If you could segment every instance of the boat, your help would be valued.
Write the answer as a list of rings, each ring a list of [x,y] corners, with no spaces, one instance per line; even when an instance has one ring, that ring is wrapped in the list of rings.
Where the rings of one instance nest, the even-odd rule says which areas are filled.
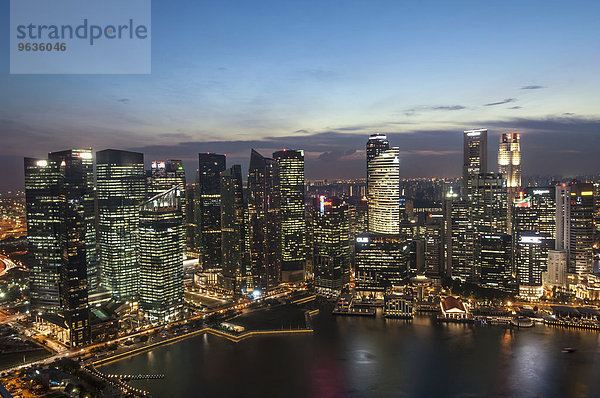
[[[531,318],[522,316],[520,316],[516,318],[512,318],[510,321],[510,324],[516,327],[520,328],[524,328],[533,327],[535,323],[534,322]]]
[[[565,348],[563,348],[562,352],[565,353],[572,353],[576,351],[576,349],[575,348],[567,347]]]

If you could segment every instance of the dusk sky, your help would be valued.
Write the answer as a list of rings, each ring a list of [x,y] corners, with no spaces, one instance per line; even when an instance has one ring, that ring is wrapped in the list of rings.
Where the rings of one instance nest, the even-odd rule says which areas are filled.
[[[402,153],[401,174],[407,177],[425,176],[454,177],[461,173],[463,129],[486,127],[490,132],[490,168],[494,168],[499,133],[510,131],[522,133],[523,175],[600,173],[600,3],[596,1],[418,1],[152,1],[152,73],[148,75],[9,75],[9,35],[0,42],[1,57],[0,82],[0,190],[23,187],[23,156],[43,156],[49,151],[80,147],[127,149],[144,152],[147,163],[155,159],[182,158],[190,176],[197,167],[197,152],[227,153],[227,164],[241,163],[246,169],[251,147],[266,155],[285,147],[306,150],[306,178],[364,177],[365,173],[364,145],[370,133],[385,132]],[[9,2],[2,0],[0,23],[9,32]]]

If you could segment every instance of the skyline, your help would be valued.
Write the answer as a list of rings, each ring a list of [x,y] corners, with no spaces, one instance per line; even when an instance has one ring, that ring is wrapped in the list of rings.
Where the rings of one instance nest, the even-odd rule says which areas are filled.
[[[523,175],[588,174],[599,172],[594,151],[600,144],[599,81],[595,71],[600,55],[594,41],[600,30],[594,19],[600,9],[598,4],[583,1],[567,5],[557,2],[489,5],[472,2],[426,6],[381,2],[376,6],[347,1],[343,8],[331,3],[282,4],[274,2],[223,4],[181,1],[175,6],[153,2],[152,75],[8,75],[8,38],[0,42],[3,55],[0,82],[5,89],[0,92],[0,165],[5,171],[0,190],[22,188],[24,156],[44,156],[48,150],[82,147],[126,149],[145,153],[146,167],[153,159],[182,159],[187,170],[195,170],[197,152],[227,153],[228,164],[242,164],[245,176],[251,147],[266,155],[283,148],[306,150],[306,178],[365,177],[363,143],[370,133],[385,132],[401,151],[401,177],[459,177],[462,131],[473,128],[489,128],[491,152],[496,150],[499,134],[511,131],[523,134]],[[0,20],[8,25],[8,3],[3,3]]]

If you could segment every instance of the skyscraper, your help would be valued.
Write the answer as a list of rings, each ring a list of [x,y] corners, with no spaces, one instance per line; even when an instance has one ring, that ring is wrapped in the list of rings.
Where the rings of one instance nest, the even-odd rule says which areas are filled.
[[[437,214],[430,214],[425,221],[424,240],[425,245],[424,250],[425,254],[424,263],[425,267],[424,271],[426,276],[440,278],[444,273],[445,258],[444,243],[445,239],[444,230],[444,220],[443,215]]]
[[[146,185],[142,153],[109,149],[97,152],[97,189],[98,211],[98,232],[100,267],[102,271],[102,285],[112,292],[112,297],[116,300],[125,300],[137,296],[139,284],[139,267],[137,255],[139,218],[139,206],[146,197]]]
[[[522,191],[521,196],[515,199],[513,207],[514,253],[515,269],[519,284],[520,294],[525,297],[538,298],[542,295],[542,274],[546,271],[549,251],[555,248],[556,224],[556,202],[555,187],[527,187]]]
[[[512,212],[514,199],[521,185],[521,159],[520,134],[512,133],[503,133],[500,138],[500,142],[498,154],[498,163],[499,171],[507,182],[507,201],[508,205],[507,222],[507,230],[512,234]]]
[[[472,282],[477,280],[479,275],[476,274],[475,261],[475,248],[476,232],[471,214],[472,207],[470,202],[453,197],[447,200],[447,222],[448,234],[447,239],[448,267],[452,277],[457,278],[464,282],[468,281]]]
[[[280,191],[280,198],[281,236],[282,280],[288,282],[304,281],[306,261],[306,239],[304,193],[304,150],[289,150],[285,149],[272,154],[279,167]]]
[[[175,186],[180,186],[185,187],[186,181],[185,171],[181,160],[169,160],[165,161],[152,161],[151,168],[148,173],[148,178],[147,187],[148,197],[152,197],[158,194],[170,189]],[[182,210],[185,214],[185,202],[182,196],[181,203]]]
[[[393,148],[381,152],[369,161],[367,171],[368,179],[368,214],[369,232],[373,233],[388,234],[398,234],[400,231],[400,187],[399,164],[399,148]]]
[[[198,206],[196,214],[199,241],[198,246],[200,254],[200,261],[201,265],[204,270],[214,270],[221,269],[221,234],[220,181],[220,175],[226,168],[226,156],[212,153],[199,153],[198,186],[199,191]]]
[[[95,280],[96,272],[92,154],[91,150],[68,150],[59,152],[50,153],[48,159],[25,159],[25,168],[29,252],[34,260],[31,273],[31,290],[32,304],[35,309],[61,315],[69,332],[69,340],[72,348],[91,342],[91,334],[89,320],[88,291],[95,287],[88,284],[88,274]]]
[[[180,202],[182,195],[183,186],[179,185],[154,196],[140,206],[139,249],[140,281],[140,304],[146,318],[152,321],[167,322],[180,316],[183,308],[183,258],[185,246],[185,241],[183,223],[183,215]]]
[[[479,236],[479,252],[480,280],[483,286],[506,291],[514,291],[514,282],[512,278],[512,245],[511,236],[503,233],[494,234],[484,234]]]
[[[245,256],[247,252],[245,246],[245,209],[243,193],[242,173],[240,165],[234,165],[221,173],[221,185],[220,189],[221,195],[222,267],[222,271],[224,283],[224,289],[235,295],[239,295],[244,287],[243,278],[245,274],[246,260]]]
[[[377,133],[375,134],[371,134],[368,141],[366,145],[367,167],[369,162],[376,157],[382,152],[390,149],[388,140],[385,134]]]
[[[471,184],[472,217],[475,230],[480,234],[499,233],[507,233],[507,213],[508,211],[506,181],[502,175],[493,173],[475,175],[470,179]]]
[[[568,272],[580,274],[592,273],[594,233],[594,205],[593,184],[574,181],[570,184],[564,184],[556,188],[556,250],[565,250],[568,254]]]
[[[405,283],[409,275],[409,259],[410,245],[408,240],[404,235],[361,234],[355,238],[355,286],[357,294],[369,297],[383,298],[386,290],[394,286],[399,286]]]
[[[60,168],[60,163],[43,159],[25,158],[24,163],[28,254],[30,258],[30,289],[31,303],[34,308],[44,311],[57,311],[61,307],[60,292],[60,268],[63,262],[62,253],[63,238],[59,232],[64,228],[64,197],[62,193],[63,178]]]
[[[487,173],[487,129],[464,130],[464,149],[463,153],[464,157],[463,166],[463,189],[462,196],[465,198],[470,198],[471,194],[471,179],[476,176],[483,173]]]
[[[569,253],[568,263],[570,272],[581,274],[592,272],[593,255],[594,235],[594,209],[593,184],[589,183],[577,183],[571,185],[570,210]]]
[[[500,142],[498,154],[498,163],[499,171],[507,181],[507,188],[519,188],[521,185],[521,159],[520,134],[512,133],[503,133],[500,137]]]
[[[350,281],[350,209],[347,203],[335,197],[328,198],[324,196],[313,199],[312,215],[314,236],[313,254],[314,282],[316,288],[339,292],[345,284]]]
[[[248,179],[248,215],[249,269],[247,277],[247,289],[265,292],[276,287],[281,282],[281,258],[280,241],[281,237],[280,214],[280,202],[279,171],[277,162],[273,159],[264,157],[252,149],[250,161]]]

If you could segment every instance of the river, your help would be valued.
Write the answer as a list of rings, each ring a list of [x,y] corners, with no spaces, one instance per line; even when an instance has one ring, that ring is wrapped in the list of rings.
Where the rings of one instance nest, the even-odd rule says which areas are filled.
[[[438,324],[429,316],[418,316],[414,321],[388,320],[381,318],[335,317],[329,314],[328,308],[324,308],[313,321],[315,331],[313,336],[286,336],[252,338],[236,343],[214,336],[201,336],[185,340],[104,366],[100,369],[109,373],[165,373],[164,380],[136,381],[131,384],[149,391],[154,397],[453,397],[587,397],[600,396],[600,334],[596,332],[563,329],[537,325],[533,328],[512,331],[498,326],[479,327],[460,324]],[[562,353],[563,347],[575,347],[578,351],[568,354]]]

